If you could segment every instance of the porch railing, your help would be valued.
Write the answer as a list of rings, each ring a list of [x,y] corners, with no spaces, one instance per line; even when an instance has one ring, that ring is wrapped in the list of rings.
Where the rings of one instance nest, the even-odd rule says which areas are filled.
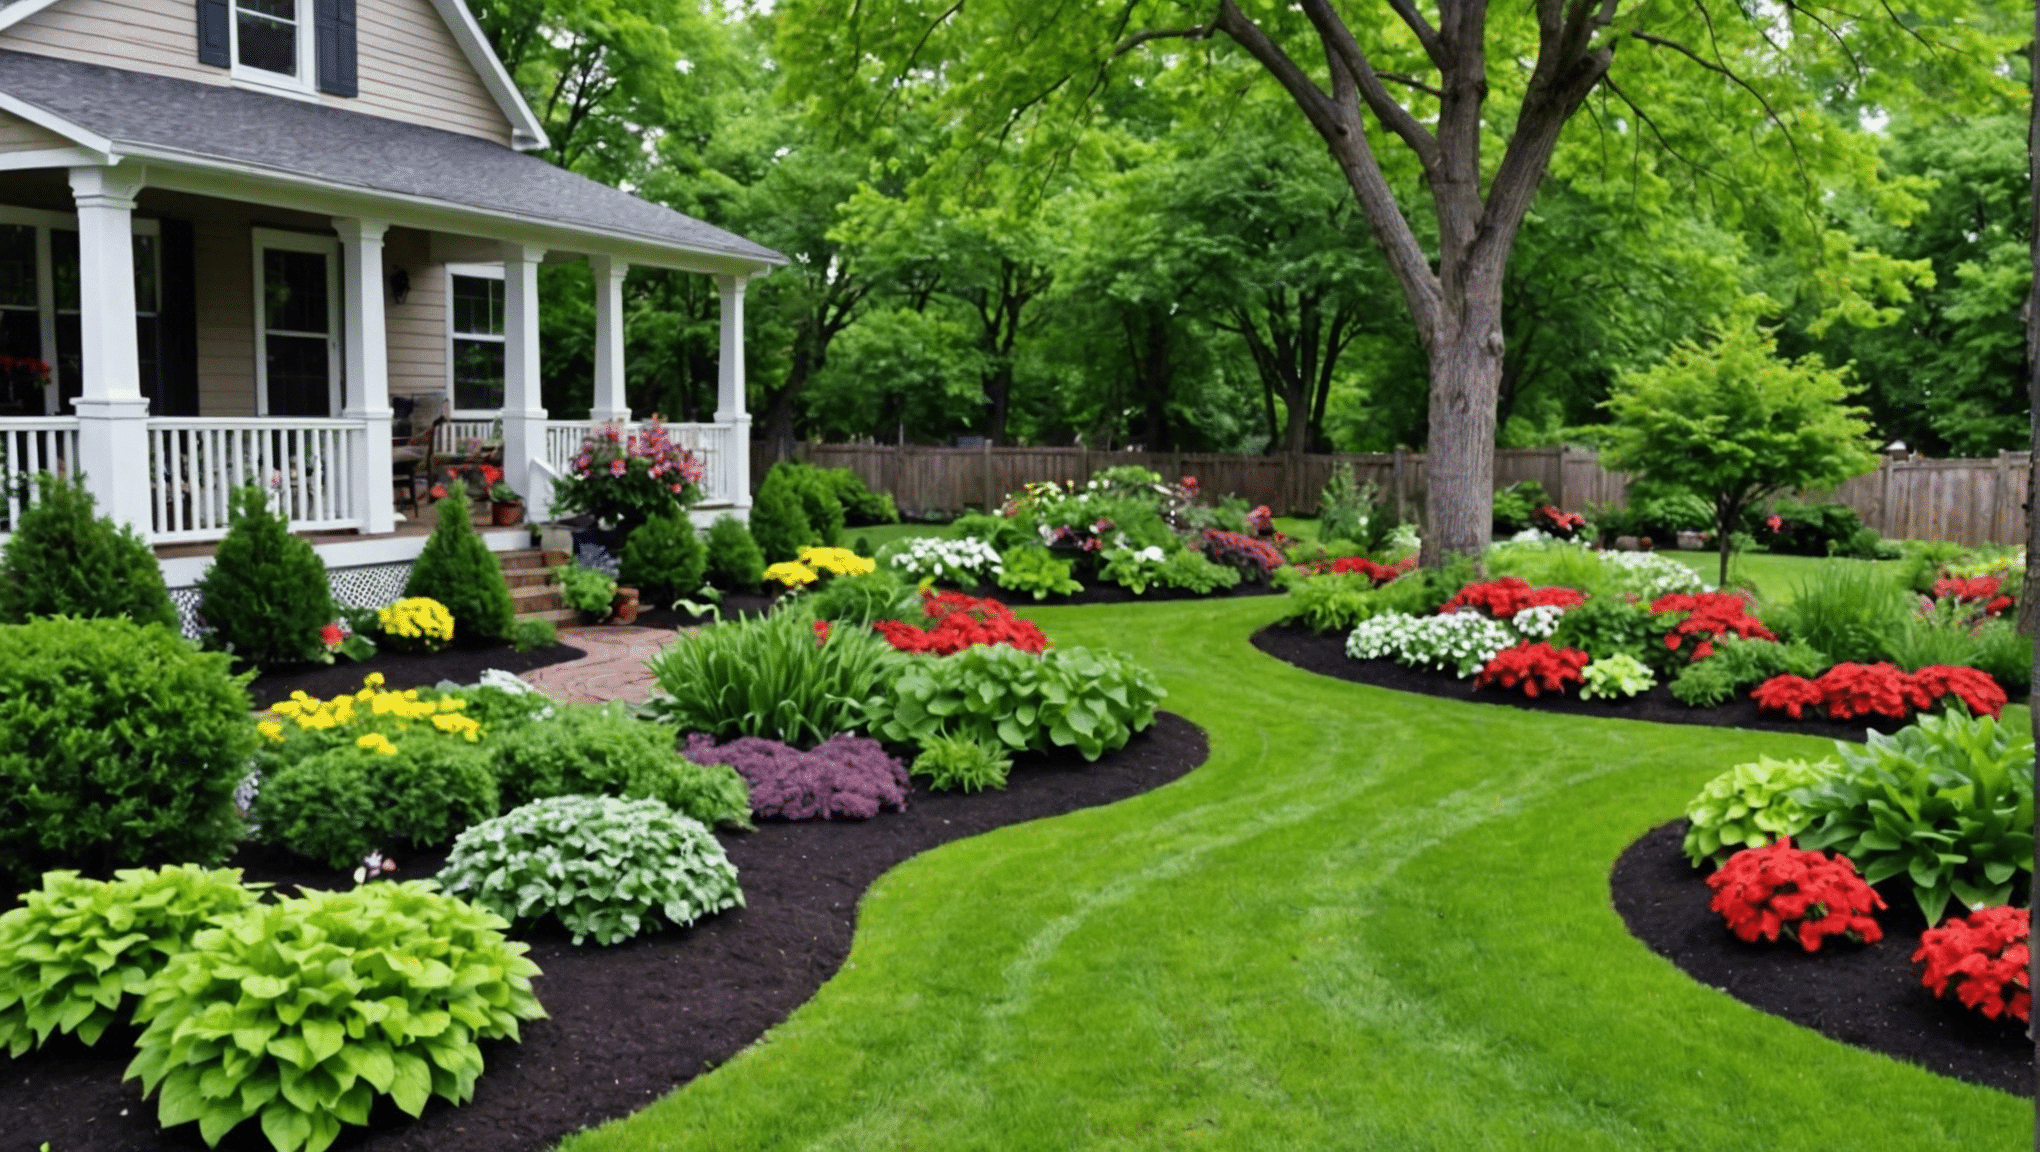
[[[276,419],[153,418],[148,421],[151,484],[152,542],[161,543],[219,539],[227,533],[231,492],[252,482],[268,488],[273,505],[295,532],[360,528],[365,518],[361,501],[389,490],[388,477],[371,487],[353,475],[355,454],[365,433],[364,422],[326,419]]]
[[[433,439],[432,452],[435,457],[466,456],[472,442],[479,441],[485,444],[500,444],[502,433],[500,419],[450,419],[437,427]]]
[[[0,489],[0,538],[11,534],[23,509],[35,502],[40,494],[35,475],[45,471],[62,476],[75,475],[78,446],[78,421],[73,417],[0,417]]]
[[[702,502],[710,504],[734,502],[740,490],[740,481],[732,470],[734,425],[706,423],[670,423],[665,426],[670,439],[703,461]],[[549,421],[546,430],[544,458],[554,471],[566,475],[583,442],[599,426],[590,421]],[[626,432],[640,426],[634,423],[624,426]],[[743,477],[741,484],[748,484],[748,477]]]

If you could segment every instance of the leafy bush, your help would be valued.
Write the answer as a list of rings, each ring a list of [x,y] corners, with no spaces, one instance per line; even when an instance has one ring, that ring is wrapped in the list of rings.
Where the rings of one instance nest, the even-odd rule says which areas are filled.
[[[1150,672],[1123,655],[1077,648],[1054,649],[1036,657],[1005,645],[972,647],[950,657],[913,659],[869,709],[870,730],[886,740],[923,747],[939,737],[960,737],[1017,751],[1075,747],[1088,761],[1124,746],[1131,734],[1152,724],[1157,703],[1166,695]]]
[[[514,650],[521,653],[552,646],[558,642],[557,629],[552,621],[544,619],[518,619],[513,621],[510,638]]]
[[[142,1080],[144,1096],[159,1096],[158,1119],[166,1128],[196,1120],[208,1144],[258,1115],[263,1133],[279,1152],[319,1152],[334,1143],[343,1124],[366,1125],[375,1097],[387,1094],[407,1115],[418,1116],[432,1095],[466,1104],[484,1067],[479,1041],[519,1037],[519,1022],[544,1016],[530,984],[539,969],[501,931],[508,926],[497,915],[435,892],[429,882],[375,883],[343,893],[314,892],[253,908],[217,927],[205,929],[149,983],[134,1018],[146,1026],[125,1076]]]
[[[405,597],[426,597],[443,604],[453,617],[457,642],[481,644],[503,641],[509,635],[515,608],[498,559],[473,527],[465,498],[453,497],[437,502],[438,522],[415,563],[405,586]]]
[[[1648,662],[1663,658],[1662,627],[1645,605],[1619,598],[1595,598],[1564,613],[1551,637],[1553,643],[1586,651],[1597,660],[1620,655]]]
[[[1583,683],[1582,670],[1591,659],[1586,653],[1572,649],[1557,649],[1546,643],[1525,641],[1498,653],[1483,666],[1475,680],[1476,689],[1497,686],[1507,689],[1520,689],[1527,697],[1536,698],[1546,692],[1562,695],[1567,686]]]
[[[1255,537],[1216,529],[1205,529],[1202,539],[1202,550],[1212,561],[1235,568],[1245,580],[1264,583],[1286,561],[1280,551],[1271,544]]]
[[[891,618],[913,610],[918,601],[910,587],[890,568],[879,568],[865,575],[834,578],[803,597],[800,602],[803,609],[815,619],[856,626],[867,626],[881,619]]]
[[[1496,536],[1512,535],[1531,526],[1533,512],[1538,508],[1553,503],[1546,491],[1537,481],[1531,480],[1517,483],[1496,491],[1493,498],[1492,529]]]
[[[1987,673],[2010,694],[2023,696],[2030,691],[2033,660],[2033,641],[2019,634],[2011,622],[2001,620],[1984,623],[1972,636],[1974,646],[1967,659],[1959,662],[1971,665]]]
[[[1117,547],[1104,550],[1100,555],[1099,580],[1118,585],[1137,595],[1143,595],[1154,579],[1165,558],[1164,550],[1158,546],[1139,548]]]
[[[209,863],[223,859],[241,832],[232,797],[257,742],[244,678],[230,677],[226,655],[199,652],[168,629],[120,618],[88,620],[51,616],[0,628],[0,882],[23,886],[50,868],[73,867],[103,876],[115,868],[171,861]]]
[[[259,838],[340,870],[350,868],[368,853],[392,847],[428,847],[448,844],[460,831],[499,812],[498,784],[488,753],[459,741],[407,740],[401,747],[373,732],[350,744],[312,753],[264,776],[248,814]]]
[[[1470,612],[1418,617],[1398,612],[1385,612],[1361,621],[1347,638],[1346,654],[1355,660],[1392,659],[1407,666],[1437,671],[1451,670],[1462,679],[1473,676],[1501,651],[1514,645],[1519,638],[1510,625]]]
[[[1358,573],[1330,573],[1310,577],[1292,586],[1287,594],[1283,619],[1285,623],[1298,623],[1318,633],[1349,630],[1362,621],[1382,613],[1384,609],[1375,595],[1375,586],[1371,577]]]
[[[1890,640],[1905,627],[1913,606],[1905,590],[1886,573],[1869,564],[1853,561],[1832,561],[1821,565],[1812,576],[1796,581],[1792,600],[1775,611],[1775,621],[1782,635],[1804,643],[1825,654],[1833,663],[1871,663],[1888,658]]]
[[[207,645],[227,651],[239,661],[262,667],[330,659],[320,633],[338,617],[325,565],[308,542],[292,534],[285,519],[272,511],[265,491],[252,483],[231,493],[230,527],[200,585],[198,615],[208,630]]]
[[[891,494],[872,491],[855,471],[846,467],[819,470],[828,483],[844,514],[845,524],[859,526],[899,523],[900,515]]]
[[[1047,650],[1050,642],[1035,623],[1018,620],[1007,606],[993,599],[972,597],[962,592],[947,592],[937,595],[923,592],[922,612],[932,625],[925,630],[903,621],[880,621],[873,625],[892,647],[903,652],[947,656],[976,645],[1008,645],[1024,652],[1039,653]]]
[[[148,980],[215,918],[244,910],[257,900],[256,892],[241,885],[239,870],[210,871],[188,864],[153,870],[121,870],[112,882],[81,878],[72,871],[53,871],[43,875],[41,889],[26,893],[23,905],[0,916],[0,1042],[14,1058],[46,1042],[53,1033],[75,1033],[84,1044],[92,1046],[125,1006],[131,1008]]]
[[[749,531],[765,562],[775,563],[792,560],[800,550],[817,542],[802,504],[798,483],[789,472],[775,465],[757,491],[748,517]]]
[[[1003,571],[1000,554],[989,542],[972,537],[946,539],[931,537],[913,537],[882,550],[889,564],[907,578],[960,587],[971,587],[995,582]]]
[[[1238,568],[1214,562],[1200,552],[1185,549],[1168,554],[1154,570],[1151,578],[1158,586],[1188,591],[1201,595],[1237,586],[1242,578]]]
[[[1829,858],[1818,852],[1794,849],[1788,837],[1764,848],[1746,849],[1731,856],[1706,882],[1717,891],[1709,907],[1724,916],[1733,934],[1749,943],[1761,937],[1774,942],[1787,930],[1806,952],[1818,952],[1826,938],[1841,937],[1863,944],[1882,940],[1882,931],[1871,913],[1886,906],[1882,898],[1860,877],[1848,856]]]
[[[378,631],[392,647],[401,650],[437,652],[451,642],[456,633],[456,625],[450,612],[438,601],[425,597],[409,597],[395,602],[379,610],[377,616]]]
[[[2030,914],[2027,909],[2002,906],[1976,910],[1967,918],[1957,917],[1922,933],[1921,946],[1911,957],[1914,962],[1926,962],[1921,983],[1938,997],[1945,997],[1952,986],[1958,1001],[1994,1020],[2007,1015],[2021,1021],[2029,1021],[2032,998],[2030,983]]]
[[[1362,541],[1367,534],[1370,506],[1368,495],[1355,480],[1351,466],[1335,465],[1327,482],[1321,491],[1318,515],[1318,535],[1322,541]]]
[[[438,878],[450,894],[468,899],[518,925],[554,918],[571,933],[576,946],[591,934],[599,945],[613,945],[665,924],[682,928],[705,916],[744,904],[735,868],[707,826],[652,799],[624,800],[606,796],[561,796],[524,805],[468,830],[457,840]]]
[[[727,590],[757,591],[761,584],[765,562],[762,551],[744,522],[726,514],[711,523],[706,539],[707,559],[707,577],[715,586]]]
[[[1863,746],[1837,744],[1843,768],[1796,797],[1812,821],[1801,842],[1810,847],[1836,849],[1857,861],[1870,884],[1905,873],[1911,879],[1916,899],[1929,924],[1937,922],[1951,895],[1972,909],[2008,902],[2018,872],[2031,872],[2033,857],[2033,745],[1990,717],[1927,716],[1891,736],[1870,732]]]
[[[768,617],[721,623],[679,640],[650,659],[649,667],[664,695],[646,705],[647,712],[688,732],[702,732],[719,737],[762,736],[793,743],[812,743],[861,726],[864,702],[878,693],[897,660],[890,646],[872,632],[844,627],[819,642],[809,620],[795,613],[778,613]]]
[[[560,707],[547,722],[526,725],[493,737],[496,769],[506,808],[567,795],[603,795],[629,799],[653,799],[709,826],[748,828],[752,801],[741,779],[728,769],[704,766],[682,757],[676,750],[672,732],[664,726],[634,719],[619,701],[605,704]]]
[[[1069,595],[1083,591],[1083,585],[1072,577],[1072,563],[1057,558],[1046,548],[1037,544],[1025,544],[1004,550],[1000,555],[1000,571],[997,577],[999,587],[1013,591],[1028,592],[1038,601],[1052,594]]]
[[[1936,582],[1941,579],[1947,566],[1960,562],[1971,555],[1970,550],[1959,544],[1943,541],[1905,541],[1902,546],[1903,562],[1898,583],[1920,595],[1928,595]]]
[[[1807,556],[1824,556],[1843,553],[1860,546],[1859,537],[1866,531],[1858,513],[1848,505],[1837,503],[1809,504],[1787,498],[1774,501],[1767,512],[1752,508],[1745,512],[1743,528],[1752,535],[1759,546],[1776,553]],[[1867,540],[1874,555],[1876,539],[1874,533]]]
[[[1626,699],[1648,691],[1655,684],[1655,676],[1650,668],[1632,656],[1620,653],[1589,662],[1581,671],[1582,685],[1580,694],[1582,699]]]
[[[1828,663],[1820,653],[1801,643],[1784,644],[1760,639],[1743,639],[1732,635],[1717,643],[1710,658],[1682,666],[1670,689],[1676,699],[1691,707],[1714,707],[1731,700],[1738,691],[1783,674],[1816,677]]]
[[[1005,515],[982,513],[966,513],[950,523],[947,535],[956,538],[973,537],[990,543],[1001,552],[1028,545],[1041,545],[1042,538],[1025,518]]]
[[[903,811],[908,797],[908,772],[874,740],[842,733],[805,752],[777,741],[745,736],[718,746],[711,737],[695,733],[687,738],[684,755],[695,764],[726,766],[750,785],[750,811],[758,817],[791,821],[871,818],[884,809]]]
[[[652,516],[630,533],[621,558],[620,581],[625,585],[638,588],[645,603],[666,604],[699,588],[707,567],[707,549],[684,512]]]
[[[1780,838],[1799,835],[1812,820],[1794,794],[1819,784],[1839,767],[1831,760],[1775,760],[1762,756],[1756,761],[1736,765],[1708,782],[1685,807],[1690,826],[1682,847],[1696,868],[1710,860],[1717,866],[1741,849],[1762,847]]]
[[[800,461],[780,460],[773,465],[771,471],[786,473],[798,498],[813,543],[826,547],[835,547],[840,543],[846,520],[845,510],[837,495],[836,482],[822,470]]]
[[[614,579],[599,570],[571,562],[554,570],[562,601],[567,606],[587,615],[606,617],[612,612],[618,585]]]
[[[94,515],[94,500],[80,480],[59,478],[45,471],[37,475],[38,499],[21,510],[12,534],[0,550],[0,624],[19,624],[33,617],[60,615],[81,618],[125,617],[141,623],[157,623],[177,632],[181,619],[171,603],[154,552],[134,529]]]
[[[937,791],[957,790],[971,792],[989,788],[1005,788],[1013,763],[1001,747],[966,738],[937,737],[929,742],[910,767],[910,775],[928,778],[930,787]]]

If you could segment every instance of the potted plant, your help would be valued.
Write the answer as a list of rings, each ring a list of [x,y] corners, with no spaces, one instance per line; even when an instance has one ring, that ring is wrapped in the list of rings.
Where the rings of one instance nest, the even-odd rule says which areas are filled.
[[[571,562],[555,570],[560,587],[561,598],[565,605],[577,610],[590,620],[599,621],[609,618],[613,611],[618,591],[614,578],[598,569]]]
[[[523,521],[524,511],[521,497],[498,474],[498,478],[491,483],[487,493],[491,504],[492,522],[499,526],[517,525]]]

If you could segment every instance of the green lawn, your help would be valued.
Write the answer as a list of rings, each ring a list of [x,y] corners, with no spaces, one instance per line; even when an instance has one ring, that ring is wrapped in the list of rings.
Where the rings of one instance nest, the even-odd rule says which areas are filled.
[[[1212,759],[1185,780],[1140,798],[951,844],[895,868],[868,893],[846,967],[787,1022],[728,1064],[626,1120],[566,1141],[572,1152],[620,1150],[1431,1149],[2006,1149],[2032,1146],[2030,1105],[1831,1042],[1692,982],[1629,936],[1608,903],[1607,870],[1627,842],[1677,812],[1703,781],[1740,757],[1821,753],[1826,745],[1809,738],[1567,718],[1390,693],[1309,675],[1258,654],[1246,637],[1277,613],[1272,600],[1030,610],[1058,643],[1120,646],[1157,669],[1173,695],[1167,703],[1211,733]]]

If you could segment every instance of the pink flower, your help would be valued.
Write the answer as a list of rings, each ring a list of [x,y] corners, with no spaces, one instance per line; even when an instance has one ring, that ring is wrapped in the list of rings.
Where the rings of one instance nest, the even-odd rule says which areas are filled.
[[[627,469],[627,465],[625,460],[618,458],[610,461],[609,469],[611,476],[621,477]]]
[[[670,485],[671,491],[676,494],[680,494],[683,490],[683,485],[679,483],[674,483]]]

